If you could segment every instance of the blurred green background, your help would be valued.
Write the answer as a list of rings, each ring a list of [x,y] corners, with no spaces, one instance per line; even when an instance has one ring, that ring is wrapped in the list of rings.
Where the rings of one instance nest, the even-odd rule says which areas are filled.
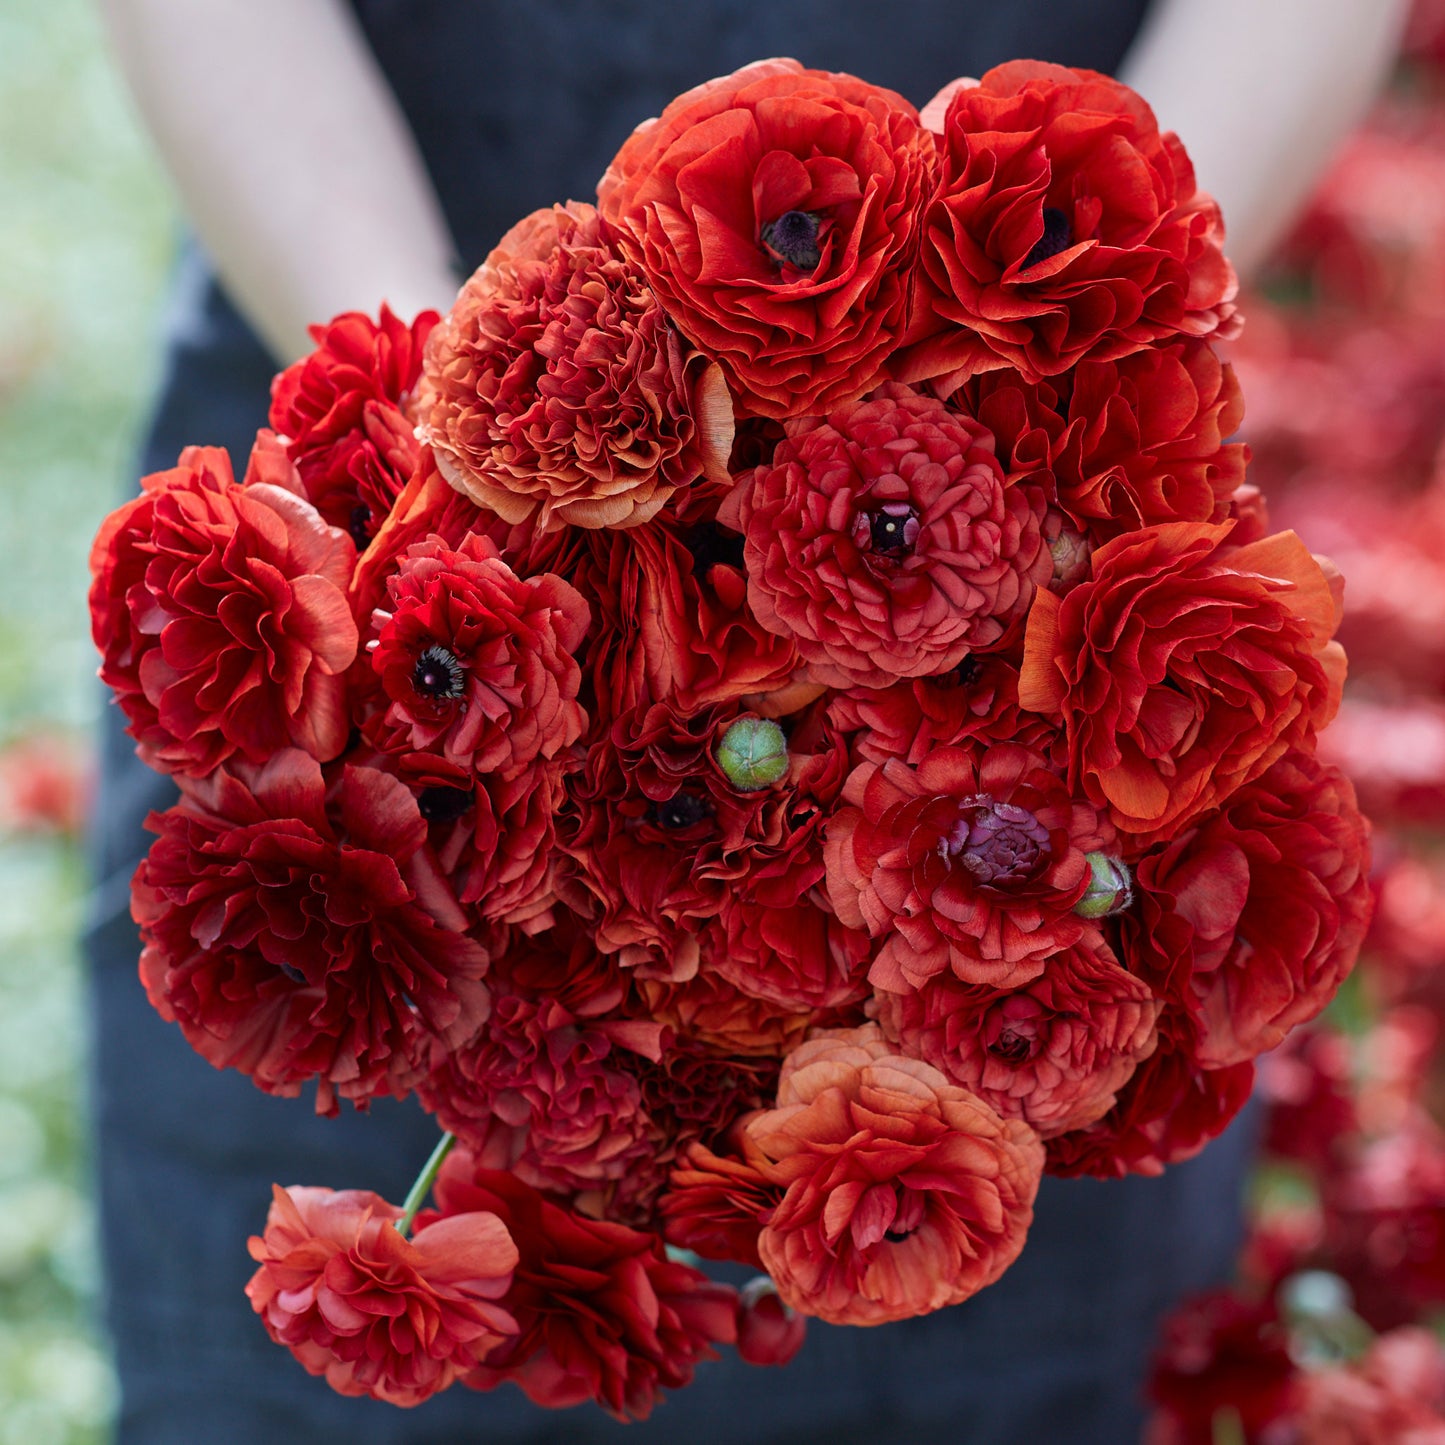
[[[157,312],[176,231],[171,199],[105,53],[101,25],[90,0],[5,0],[0,7],[0,470],[5,510],[0,534],[0,738],[12,758],[0,838],[0,1445],[74,1445],[103,1440],[114,1399],[110,1372],[93,1324],[99,1284],[88,1190],[81,1072],[86,1019],[76,932],[84,907],[85,880],[79,846],[64,818],[66,795],[83,774],[85,733],[103,705],[88,637],[85,598],[89,541],[99,521],[131,485],[132,457],[158,360]],[[36,783],[38,769],[50,769],[49,808],[18,796]]]

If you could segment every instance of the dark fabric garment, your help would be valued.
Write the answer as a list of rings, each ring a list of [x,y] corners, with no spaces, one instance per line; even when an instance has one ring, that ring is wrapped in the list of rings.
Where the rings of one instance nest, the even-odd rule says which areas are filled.
[[[962,1445],[1127,1445],[1139,1435],[1138,1387],[1157,1315],[1182,1293],[1225,1278],[1238,1243],[1239,1195],[1250,1144],[1247,1123],[1162,1179],[1105,1183],[1046,1180],[1026,1252],[1000,1283],[958,1309],[879,1330],[811,1326],[806,1350],[787,1370],[750,1370],[729,1353],[641,1426],[622,1427],[594,1409],[540,1412],[510,1386],[488,1397],[457,1389],[411,1412],[339,1397],[269,1342],[240,1292],[252,1268],[243,1241],[263,1225],[271,1181],[371,1188],[399,1200],[435,1140],[435,1126],[412,1104],[380,1103],[370,1115],[316,1120],[305,1101],[268,1099],[239,1075],[212,1070],[149,1008],[135,974],[139,943],[128,913],[128,880],[148,844],[143,814],[173,801],[174,787],[137,764],[115,708],[108,708],[93,855],[96,882],[91,933],[98,1175],[110,1321],[123,1389],[118,1445],[243,1445],[343,1439],[401,1445],[465,1441],[554,1442],[958,1442]],[[744,3],[462,5],[453,0],[359,0],[358,11],[418,134],[469,266],[525,211],[571,194],[585,197],[629,128],[684,88],[764,54],[793,54],[809,65],[851,70],[923,102],[944,81],[1020,54],[1113,70],[1136,27],[1144,0],[1037,0],[1016,4]],[[242,457],[264,415],[271,362],[214,285],[199,255],[188,249],[176,285],[169,366],[142,469],[166,468],[187,443],[223,444]]]

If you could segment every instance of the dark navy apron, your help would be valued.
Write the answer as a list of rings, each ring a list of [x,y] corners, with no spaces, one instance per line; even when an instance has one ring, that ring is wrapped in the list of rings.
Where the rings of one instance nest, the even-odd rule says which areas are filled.
[[[140,824],[147,808],[169,806],[171,786],[136,763],[116,709],[108,708],[94,856],[97,889],[90,940],[95,1015],[95,1112],[108,1315],[122,1383],[119,1445],[284,1445],[288,1442],[679,1442],[958,1442],[962,1445],[1129,1445],[1139,1434],[1138,1384],[1158,1314],[1182,1293],[1226,1278],[1237,1244],[1247,1131],[1233,1130],[1197,1160],[1153,1181],[1046,1181],[1026,1252],[999,1284],[954,1310],[880,1329],[810,1328],[806,1349],[786,1370],[751,1369],[729,1355],[663,1404],[645,1426],[622,1427],[594,1408],[541,1412],[511,1386],[485,1396],[458,1388],[412,1411],[338,1397],[268,1339],[241,1292],[251,1270],[244,1239],[263,1225],[272,1181],[370,1188],[399,1201],[436,1135],[416,1106],[380,1102],[368,1117],[315,1120],[306,1101],[267,1098],[238,1073],[213,1071],[149,1007],[137,978],[138,937],[128,915],[128,880],[149,841]],[[789,54],[814,67],[854,72],[923,103],[946,81],[1019,56],[1115,70],[1148,0],[800,0],[585,4],[572,0],[495,4],[446,0],[357,0],[357,11],[421,144],[466,267],[474,267],[505,229],[532,209],[565,198],[591,198],[598,175],[632,127],[686,88],[759,57]],[[199,254],[183,253],[169,326],[169,365],[142,469],[168,468],[187,443],[224,444],[242,458],[265,414],[272,363],[220,293]]]

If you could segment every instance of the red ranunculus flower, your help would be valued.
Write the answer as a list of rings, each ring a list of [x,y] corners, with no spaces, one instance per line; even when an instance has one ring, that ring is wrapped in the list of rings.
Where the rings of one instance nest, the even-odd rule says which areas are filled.
[[[1243,481],[1249,450],[1245,444],[1226,440],[1241,424],[1245,406],[1233,371],[1206,342],[1184,339],[1111,361],[1085,361],[1067,376],[1031,385],[1013,370],[988,371],[970,380],[952,398],[994,431],[1001,460],[1011,475],[1046,471],[1053,477],[1058,501],[1075,524],[1100,541],[1145,525],[1174,521],[1222,522],[1229,513],[1230,500]]]
[[[422,311],[409,326],[383,305],[377,323],[362,312],[343,313],[326,325],[310,328],[318,349],[278,374],[272,385],[270,424],[283,438],[312,503],[328,522],[349,532],[360,551],[375,534],[420,460],[421,448],[407,411],[421,372],[423,349],[438,313]]]
[[[1216,204],[1196,189],[1192,167],[1177,136],[1159,133],[1153,113],[1136,93],[1104,75],[1030,60],[996,66],[979,83],[956,90],[941,122],[938,187],[926,206],[908,341],[894,369],[907,380],[933,379],[946,390],[977,371],[1011,365],[1032,379],[1064,372],[1085,358],[1111,360],[1176,335],[1233,335],[1236,277],[1221,251],[1223,228]]]
[[[1169,1165],[1193,1156],[1230,1123],[1249,1098],[1254,1078],[1254,1064],[1246,1062],[1217,1069],[1202,1069],[1196,1059],[1198,1031],[1185,1011],[1166,1006],[1159,1015],[1159,1044],[1120,1089],[1115,1106],[1093,1125],[1051,1139],[1048,1143],[1048,1172],[1054,1175],[1117,1178],[1129,1173],[1157,1176]]]
[[[756,1242],[764,1222],[781,1198],[784,1189],[772,1176],[769,1161],[749,1136],[746,1126],[752,1116],[741,1117],[728,1136],[739,1152],[719,1154],[697,1141],[690,1146],[671,1172],[668,1191],[658,1203],[667,1239],[674,1244],[712,1260],[729,1260],[762,1268]]]
[[[973,419],[909,388],[892,384],[828,414],[792,420],[772,459],[743,477],[720,511],[720,520],[744,534],[749,600],[763,626],[794,640],[814,679],[835,686],[885,686],[896,678],[947,672],[971,652],[994,647],[1027,609],[1035,586],[1050,577],[1053,563],[1041,537],[1044,494],[1033,486],[1007,484],[990,435]]]
[[[466,285],[427,346],[423,428],[450,483],[513,524],[535,516],[539,527],[633,527],[651,518],[676,491],[704,473],[724,481],[732,439],[732,407],[720,367],[685,343],[660,309],[638,268],[611,249],[593,207],[575,202],[534,212],[509,231]]]
[[[1006,1120],[929,1065],[892,1052],[875,1027],[816,1036],[788,1057],[780,1082],[777,1107],[754,1117],[745,1127],[753,1144],[770,1161],[766,1173],[786,1190],[758,1237],[759,1254],[786,1304],[836,1324],[875,1324],[907,1318],[960,1302],[997,1279],[1021,1251],[1031,1221],[1044,1153],[1035,1133],[1017,1120]]]
[[[448,1156],[434,1191],[442,1218],[479,1211],[496,1212],[516,1242],[520,1256],[512,1286],[502,1302],[520,1324],[520,1332],[464,1379],[465,1384],[486,1391],[513,1380],[534,1402],[553,1409],[593,1400],[618,1417],[646,1418],[662,1391],[689,1384],[698,1361],[716,1357],[711,1345],[735,1340],[735,1292],[683,1264],[668,1261],[661,1239],[617,1224],[587,1219],[560,1207],[509,1174],[478,1169],[466,1150],[457,1148]],[[437,1216],[425,1211],[417,1221],[424,1226]]]
[[[393,1226],[403,1212],[368,1191],[276,1186],[263,1237],[251,1237],[248,1251],[260,1265],[245,1290],[273,1341],[287,1346],[311,1375],[322,1375],[339,1394],[370,1397],[404,1407],[415,1406],[450,1385],[518,1331],[516,1322],[498,1303],[510,1286],[519,1253],[502,1221],[492,1212],[457,1213],[404,1237]]]
[[[1230,795],[1223,806],[1141,860],[1136,871],[1137,910],[1120,922],[1130,967],[1168,997],[1184,1004],[1196,1015],[1201,1031],[1195,1058],[1206,1069],[1242,1062],[1280,1044],[1290,1029],[1320,1013],[1354,965],[1370,913],[1368,827],[1357,810],[1350,781],[1304,752],[1290,751],[1259,778]]]
[[[771,1279],[761,1275],[742,1288],[739,1298],[736,1347],[740,1358],[750,1364],[763,1366],[788,1364],[800,1350],[806,1335],[806,1317],[796,1312],[784,1303]]]
[[[1115,824],[1138,848],[1170,837],[1265,770],[1291,746],[1308,747],[1336,710],[1344,669],[1344,652],[1332,641],[1338,610],[1330,578],[1292,532],[1237,548],[1227,546],[1230,524],[1171,523],[1124,534],[1094,552],[1092,577],[1062,597],[1037,591],[1028,624],[1020,686],[1022,705],[1062,718],[1067,741],[1070,784],[1110,812]]]
[[[588,605],[572,586],[552,574],[519,578],[486,539],[470,533],[454,551],[435,538],[409,548],[388,584],[390,610],[376,614],[380,630],[372,647],[372,661],[390,704],[367,731],[382,751],[434,750],[459,769],[512,779],[540,758],[552,759],[581,736],[587,719],[577,700],[582,675],[573,654],[580,649],[589,624]]]
[[[918,125],[916,110],[898,95],[846,75],[804,69],[792,60],[767,60],[697,87],[679,97],[627,139],[599,185],[599,207],[624,252],[641,266],[664,309],[687,338],[720,363],[742,411],[770,418],[822,411],[865,391],[903,331],[920,204],[931,182],[933,138]]]
[[[344,674],[355,658],[359,637],[346,597],[356,553],[348,534],[328,525],[300,494],[300,482],[280,458],[284,481],[237,485],[225,450],[195,447],[184,450],[177,468],[142,479],[143,494],[106,518],[91,549],[93,638],[103,657],[100,674],[126,713],[142,759],[160,771],[200,777],[235,755],[259,763],[286,746],[299,746],[325,762],[341,752],[348,733]]]
[[[1276,1158],[1295,1161],[1322,1175],[1337,1169],[1359,1144],[1360,1123],[1354,1097],[1354,1060],[1350,1037],[1320,1021],[1311,1027],[1294,1029],[1278,1047],[1259,1059],[1257,1091],[1267,1110],[1262,1152]]]
[[[318,1080],[317,1111],[337,1112],[336,1095],[362,1102],[386,1092],[403,1094],[423,1072],[433,1039],[456,1045],[474,1033],[488,1012],[487,952],[463,931],[468,924],[426,844],[426,825],[411,794],[399,780],[369,768],[345,767],[330,799],[320,766],[299,750],[284,750],[263,767],[237,766],[190,785],[179,806],[147,819],[158,836],[132,884],[133,910],[142,932],[141,976],[153,1005],[166,1019],[179,1022],[191,1046],[216,1067],[236,1067],[268,1092],[294,1096],[309,1078]]]
[[[963,982],[1014,989],[1043,972],[1048,956],[1079,940],[1085,926],[1073,909],[1087,887],[1091,872],[1084,853],[1106,846],[1110,834],[1088,805],[1072,800],[1063,782],[1038,754],[1012,743],[979,750],[960,747],[934,749],[915,770],[897,762],[859,765],[843,794],[852,807],[841,809],[828,823],[826,850],[829,892],[841,921],[886,939],[869,974],[874,986],[892,992],[908,992],[949,967]]]
[[[786,1012],[775,1003],[747,994],[709,969],[680,984],[649,978],[639,979],[635,986],[648,1015],[672,1027],[680,1035],[723,1054],[777,1057],[796,1045],[819,1016],[817,1009]]]
[[[1122,969],[1101,937],[1089,932],[1077,944],[1049,956],[1041,976],[1008,992],[960,982],[946,970],[910,994],[878,993],[878,1020],[886,1036],[912,1057],[920,1057],[978,1096],[1003,1117],[1023,1119],[1045,1139],[1093,1123],[1112,1107],[1118,1092],[1156,1045],[1159,1004],[1144,981]]]

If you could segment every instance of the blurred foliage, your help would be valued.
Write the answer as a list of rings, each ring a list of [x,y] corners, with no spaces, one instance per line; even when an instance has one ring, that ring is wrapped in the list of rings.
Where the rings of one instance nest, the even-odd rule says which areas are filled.
[[[6,511],[0,536],[0,742],[25,734],[68,735],[91,724],[101,704],[88,637],[85,603],[88,543],[102,515],[126,493],[136,439],[158,360],[156,311],[174,238],[170,198],[106,54],[99,20],[87,0],[5,0],[0,7],[0,468]],[[86,882],[74,839],[37,835],[0,837],[0,1445],[84,1445],[104,1439],[115,1390],[94,1323],[98,1286],[92,1219],[87,1197],[84,1119],[84,994],[76,940]]]

